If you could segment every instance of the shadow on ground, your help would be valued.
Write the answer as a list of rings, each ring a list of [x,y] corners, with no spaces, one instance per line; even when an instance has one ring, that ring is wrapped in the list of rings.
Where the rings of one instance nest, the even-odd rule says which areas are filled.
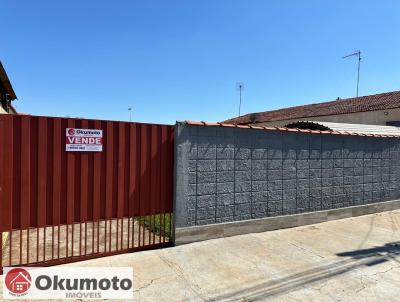
[[[375,258],[376,261],[369,264],[370,266],[373,265],[388,261],[390,259],[397,261],[395,262],[400,262],[395,258],[400,255],[400,242],[398,241],[396,242],[388,243],[382,246],[365,249],[361,249],[342,253],[338,253],[337,256],[344,257],[350,257],[354,259]]]
[[[283,294],[303,287],[309,285],[329,279],[335,276],[343,274],[363,266],[371,266],[380,264],[387,261],[392,260],[399,262],[396,258],[400,255],[400,242],[397,241],[380,246],[366,249],[356,250],[335,254],[340,257],[349,257],[347,259],[320,266],[294,274],[289,275],[266,282],[261,283],[247,288],[221,295],[211,297],[210,301],[224,301],[236,300],[239,298],[244,298],[247,300],[253,301]]]

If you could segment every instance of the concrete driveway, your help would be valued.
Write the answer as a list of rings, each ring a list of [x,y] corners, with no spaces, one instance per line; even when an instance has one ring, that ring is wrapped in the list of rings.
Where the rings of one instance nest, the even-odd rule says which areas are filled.
[[[135,301],[262,301],[266,300],[281,301],[398,301],[400,296],[400,211],[392,211],[291,229],[260,233],[206,241],[162,250],[149,251],[97,259],[68,266],[130,266],[134,267]]]

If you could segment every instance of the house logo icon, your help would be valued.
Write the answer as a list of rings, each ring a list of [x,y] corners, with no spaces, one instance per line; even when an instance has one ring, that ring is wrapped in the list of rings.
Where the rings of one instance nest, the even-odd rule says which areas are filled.
[[[19,295],[24,295],[29,289],[31,285],[32,280],[30,275],[28,271],[22,268],[15,268],[11,270],[10,270],[5,277],[5,283],[7,288],[10,292],[10,294]]]

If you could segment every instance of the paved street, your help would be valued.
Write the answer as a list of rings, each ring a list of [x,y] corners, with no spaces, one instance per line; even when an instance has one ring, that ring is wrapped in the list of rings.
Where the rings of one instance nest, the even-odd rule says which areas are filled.
[[[281,301],[397,301],[400,294],[400,256],[400,210],[378,214],[328,222],[321,224],[263,233],[245,235],[196,243],[162,250],[149,251],[97,259],[80,263],[86,266],[130,266],[134,267],[135,301],[262,301],[266,300]]]

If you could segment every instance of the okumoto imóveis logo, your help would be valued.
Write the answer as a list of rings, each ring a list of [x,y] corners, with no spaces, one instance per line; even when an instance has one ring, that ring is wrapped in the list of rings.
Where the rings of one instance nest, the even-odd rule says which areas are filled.
[[[7,289],[11,295],[15,295],[16,297],[20,297],[26,294],[29,289],[31,285],[32,279],[29,273],[26,269],[22,268],[14,268],[10,270],[5,274],[4,282]]]
[[[22,267],[20,268],[4,268],[5,276],[3,280],[3,298],[8,299],[95,299],[126,299],[130,300],[133,299],[133,269],[130,267],[57,267],[35,268]]]

